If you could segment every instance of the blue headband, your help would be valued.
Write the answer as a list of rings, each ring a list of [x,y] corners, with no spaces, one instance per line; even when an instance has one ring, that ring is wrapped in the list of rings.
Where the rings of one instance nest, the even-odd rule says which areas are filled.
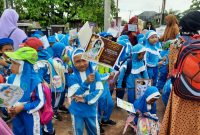
[[[12,45],[13,47],[13,43],[14,44],[12,39],[8,38],[1,38],[0,41],[0,46],[8,45]]]

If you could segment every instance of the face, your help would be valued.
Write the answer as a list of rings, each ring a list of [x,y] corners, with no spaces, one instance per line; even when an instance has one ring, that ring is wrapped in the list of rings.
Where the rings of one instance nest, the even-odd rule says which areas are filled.
[[[138,59],[141,60],[144,58],[145,52],[142,52],[138,54]]]
[[[18,74],[19,72],[19,70],[20,64],[14,61],[12,61],[11,68],[11,72],[14,74]]]
[[[150,99],[147,103],[149,104],[153,104],[157,99],[155,98]]]
[[[115,26],[115,22],[111,22],[111,27],[114,27]]]
[[[149,42],[153,45],[155,45],[158,41],[158,37],[155,33],[155,35],[153,35],[149,38]]]
[[[74,65],[77,70],[81,72],[87,71],[85,70],[87,69],[89,65],[88,61],[81,59],[82,55],[81,53],[80,55],[76,55],[73,59],[74,61]]]
[[[4,45],[1,50],[1,51],[4,55],[4,52],[13,52],[14,50],[14,49],[12,45]]]
[[[151,27],[151,23],[148,23],[147,26],[149,29]]]

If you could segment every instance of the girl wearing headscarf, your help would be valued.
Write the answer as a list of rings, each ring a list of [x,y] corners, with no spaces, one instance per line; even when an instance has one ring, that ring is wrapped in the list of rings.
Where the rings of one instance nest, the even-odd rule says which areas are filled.
[[[84,50],[77,48],[72,54],[72,62],[73,74],[69,76],[68,82],[69,86],[68,91],[68,97],[72,99],[71,103],[69,107],[69,110],[71,114],[72,120],[73,130],[74,134],[81,135],[83,135],[84,130],[84,126],[85,124],[88,135],[96,135],[100,134],[98,120],[97,106],[97,102],[103,91],[103,85],[100,78],[99,74],[93,70],[92,63],[86,61],[82,59],[81,60],[82,55],[84,52]]]
[[[47,50],[43,49],[43,44],[39,39],[30,37],[32,38],[28,38],[23,44],[23,46],[30,47],[34,49],[38,52],[38,60],[34,65],[34,69],[36,73],[38,73],[39,76],[41,80],[46,80],[42,82],[49,85],[51,89],[51,82],[52,84],[51,77],[52,75],[53,77],[52,71],[49,70],[56,70],[51,68],[54,68],[50,63],[49,61],[51,60],[52,62],[52,59],[48,53]],[[48,124],[43,126],[43,134],[46,135],[55,135],[55,130],[54,130],[52,121],[49,121]]]
[[[160,41],[166,42],[167,40],[171,40],[176,39],[179,34],[179,30],[178,21],[176,17],[174,15],[170,14],[165,17],[166,25],[165,31],[163,36],[160,37]]]
[[[54,72],[55,77],[54,75],[56,81],[56,77],[57,79],[56,75],[58,75],[61,81],[61,87],[54,89],[52,89],[52,103],[54,111],[54,118],[55,118],[61,121],[62,119],[62,118],[57,111],[60,106],[63,106],[64,101],[65,97],[66,89],[66,81],[65,77],[66,69],[66,65],[63,60],[63,55],[65,51],[65,46],[64,44],[60,42],[56,42],[52,47],[53,53],[53,59],[49,60],[50,64],[54,67],[55,71]],[[55,94],[56,91],[56,96]]]
[[[199,135],[200,133],[200,116],[200,102],[196,101],[183,99],[176,95],[174,91],[174,87],[172,87],[172,90],[170,95],[162,123],[159,135]],[[181,41],[171,45],[170,49],[170,53],[172,53],[174,49],[175,50],[180,50],[179,48],[183,45],[189,45],[190,42],[196,40],[200,40],[200,35],[198,31],[200,30],[200,12],[198,11],[192,11],[181,18],[180,23],[179,22],[180,26],[181,37],[178,39],[181,40]],[[173,67],[175,63],[170,63],[172,68]],[[169,62],[171,58],[172,57],[169,57]]]
[[[19,47],[19,43],[20,45],[23,41],[23,40],[27,38],[27,36],[24,31],[18,28],[17,23],[17,22],[19,18],[19,16],[15,10],[11,9],[5,9],[0,19],[0,38],[11,38],[14,42],[14,50],[17,50]]]
[[[41,130],[40,119],[38,111],[39,110],[43,107],[45,100],[43,92],[42,83],[41,85],[42,80],[38,77],[38,74],[34,71],[33,66],[37,60],[38,59],[37,54],[37,52],[32,48],[28,47],[24,47],[19,49],[15,52],[7,52],[5,53],[8,57],[12,59],[12,61],[11,70],[13,74],[9,77],[8,82],[10,84],[12,84],[20,87],[24,92],[23,96],[22,97],[13,107],[9,108],[8,109],[8,113],[13,116],[15,115],[15,116],[12,122],[13,130],[14,134],[17,135],[24,135],[22,134],[31,135],[37,135],[41,134]]]
[[[160,95],[160,94],[157,88],[153,86],[149,87],[148,87],[143,96],[138,99],[134,102],[134,107],[137,114],[143,114],[148,116],[151,117],[158,119],[156,115],[156,100],[159,99]],[[136,118],[134,120],[137,125],[137,123],[138,117],[134,117]]]
[[[128,35],[130,41],[133,46],[137,44],[137,35],[139,34],[138,23],[138,17],[135,16],[133,17],[129,20],[129,23],[125,25],[123,31],[122,30],[122,35]],[[137,27],[137,31],[129,31],[128,28],[128,24],[136,25]]]
[[[152,30],[149,30],[146,34],[146,39],[145,43],[146,51],[146,55],[145,57],[147,68],[149,79],[152,79],[153,81],[153,86],[156,86],[158,75],[158,71],[159,59],[161,59],[161,58],[158,47],[157,47],[159,43],[158,40],[158,36],[156,32]]]
[[[127,75],[126,83],[126,87],[128,96],[128,102],[129,102],[133,103],[135,99],[135,80],[138,79],[145,78],[143,79],[148,79],[148,74],[146,68],[146,66],[144,60],[144,56],[146,51],[144,46],[139,44],[135,45],[132,50],[132,55],[131,59],[126,61],[122,66],[120,69],[120,74],[118,79],[116,88],[119,89],[123,88],[122,87],[122,84],[124,77],[125,76],[127,72],[126,70],[130,70],[130,74]],[[128,64],[132,64],[131,69],[128,69]]]

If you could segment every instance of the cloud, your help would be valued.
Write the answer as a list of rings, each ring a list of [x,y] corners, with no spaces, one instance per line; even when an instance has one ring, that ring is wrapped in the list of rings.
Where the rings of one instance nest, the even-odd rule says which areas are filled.
[[[120,8],[119,16],[123,18],[125,20],[129,20],[130,11],[131,9],[131,16],[137,15],[143,12],[144,11],[153,11],[160,12],[161,10],[162,4],[162,0],[119,0],[119,10]],[[170,9],[183,11],[189,9],[192,0],[166,0],[166,10],[168,10]]]

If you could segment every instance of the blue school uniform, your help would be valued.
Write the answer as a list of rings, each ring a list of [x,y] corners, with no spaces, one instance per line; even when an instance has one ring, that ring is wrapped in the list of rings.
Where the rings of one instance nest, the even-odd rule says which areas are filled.
[[[43,49],[42,51],[41,49],[38,53],[38,62],[36,62],[35,66],[34,64],[34,69],[38,74],[41,79],[41,80],[45,80],[49,85],[50,83],[50,72],[49,70],[53,68],[55,68],[48,62],[53,59],[51,57],[47,50]],[[53,124],[52,121],[49,121],[49,123],[43,126],[43,130],[48,133],[51,134],[55,133],[54,132]],[[53,106],[54,106],[55,102],[54,105],[53,102],[52,101]],[[42,62],[42,61],[46,61],[47,62]],[[50,66],[52,67],[49,67]],[[52,75],[53,77],[53,74]]]
[[[126,82],[126,86],[128,97],[128,102],[129,102],[133,103],[135,98],[135,80],[143,78],[148,79],[148,74],[147,72],[145,63],[143,59],[141,60],[138,59],[138,54],[145,51],[145,47],[142,45],[138,44],[134,46],[132,50],[132,65],[131,72],[128,76]],[[122,66],[120,69],[120,74],[117,83],[117,88],[122,88],[122,84],[123,80],[124,77],[128,66],[127,64],[128,62],[126,61]]]
[[[157,88],[153,86],[149,87],[148,87],[143,96],[138,99],[134,102],[134,108],[136,112],[138,111],[142,114],[147,113],[149,112],[150,114],[155,116],[156,114],[156,102],[155,102],[152,104],[147,104],[147,102],[151,100],[153,98],[154,98],[158,99],[160,95],[160,94]],[[137,124],[138,117],[137,116],[134,120],[135,123]]]
[[[163,87],[165,84],[167,80],[168,72],[168,58],[169,50],[164,50],[160,52],[160,54],[162,58],[166,57],[166,59],[165,63],[162,64],[164,65],[159,66],[159,70],[158,81],[156,85],[160,92],[163,88]]]
[[[114,107],[114,103],[110,91],[108,80],[109,77],[111,72],[113,72],[115,71],[111,69],[103,66],[99,66],[98,69],[99,67],[99,72],[101,80],[103,84],[104,89],[102,94],[98,101],[98,109],[99,117],[99,121],[104,120],[102,121],[107,121],[109,120],[112,113]],[[103,115],[102,113],[103,111]]]
[[[40,118],[39,115],[38,110],[42,108],[44,104],[45,100],[43,91],[41,83],[42,81],[38,76],[38,74],[34,71],[33,66],[33,65],[27,62],[21,61],[20,64],[23,68],[22,72],[16,75],[13,74],[9,77],[8,82],[10,84],[16,85],[21,87],[20,88],[24,91],[24,95],[23,96],[16,105],[24,104],[24,110],[18,114],[16,116],[13,120],[12,122],[13,128],[13,133],[16,135],[37,135],[41,134]],[[33,101],[31,97],[31,96],[33,92],[35,92],[35,97]]]
[[[159,51],[158,47],[159,42],[158,42],[154,45],[152,45],[149,41],[147,37],[149,37],[150,34],[155,33],[156,35],[155,31],[151,30],[149,30],[146,34],[146,42],[145,40],[146,54],[145,58],[146,60],[147,68],[149,79],[152,79],[153,81],[153,86],[156,86],[158,75],[158,63],[161,57]]]
[[[92,73],[94,73],[91,63],[89,63],[89,65],[86,71],[84,72],[80,72],[75,68],[73,64],[72,65],[73,70],[73,74],[69,76],[68,83],[69,86],[68,91],[68,97],[73,99],[72,100],[68,110],[70,111],[72,118],[72,123],[74,130],[74,134],[81,135],[83,135],[84,127],[85,124],[88,135],[93,135],[100,134],[98,121],[97,110],[97,102],[103,91],[103,85],[100,79],[98,72],[95,72],[95,79],[93,83],[88,83],[84,80],[86,80],[88,75]],[[85,102],[84,103],[76,102],[73,98],[75,95],[83,97]],[[76,49],[72,54],[72,63],[73,61],[73,57],[76,55],[81,54],[85,51],[81,49]]]
[[[163,88],[162,99],[165,106],[167,106],[168,101],[170,94],[170,93],[172,89],[172,84],[171,79],[168,79]]]

